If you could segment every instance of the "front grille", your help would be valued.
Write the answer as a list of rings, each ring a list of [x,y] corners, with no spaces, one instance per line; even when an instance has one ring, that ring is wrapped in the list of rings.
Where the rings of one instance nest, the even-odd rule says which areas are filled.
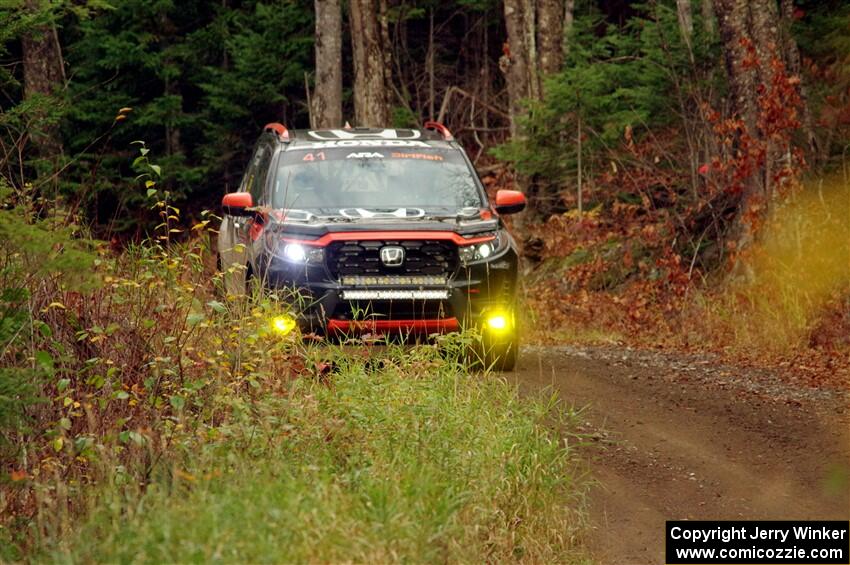
[[[326,250],[326,261],[331,274],[337,279],[343,276],[406,275],[421,275],[450,277],[456,271],[458,264],[458,256],[457,247],[453,242],[436,240],[387,241],[351,241],[331,243]],[[380,259],[380,249],[386,245],[401,246],[405,251],[405,258],[403,264],[397,267],[386,267]]]

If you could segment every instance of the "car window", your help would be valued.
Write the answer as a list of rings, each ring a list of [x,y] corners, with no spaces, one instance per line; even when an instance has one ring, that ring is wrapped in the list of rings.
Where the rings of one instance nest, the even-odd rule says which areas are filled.
[[[287,151],[279,162],[273,190],[273,205],[278,208],[316,209],[381,208],[395,209],[405,207],[455,210],[467,207],[482,207],[483,199],[470,167],[456,150],[427,147],[412,149],[359,147],[355,148],[331,148],[315,151]]]
[[[260,205],[265,204],[265,188],[273,155],[273,149],[268,145],[261,145],[258,149],[253,161],[256,174],[250,189],[255,205]]]
[[[258,144],[255,148],[249,161],[239,189],[240,192],[252,192],[252,189],[255,183],[257,169],[256,165],[262,145]]]

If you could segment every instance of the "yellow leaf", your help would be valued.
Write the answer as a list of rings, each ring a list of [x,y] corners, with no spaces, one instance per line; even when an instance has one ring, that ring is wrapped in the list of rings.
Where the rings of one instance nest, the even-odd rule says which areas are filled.
[[[53,447],[56,452],[57,452],[61,451],[64,445],[64,439],[61,437],[57,437],[53,442]]]
[[[178,477],[191,482],[194,482],[196,479],[192,474],[182,471],[178,469],[175,469],[174,474]]]

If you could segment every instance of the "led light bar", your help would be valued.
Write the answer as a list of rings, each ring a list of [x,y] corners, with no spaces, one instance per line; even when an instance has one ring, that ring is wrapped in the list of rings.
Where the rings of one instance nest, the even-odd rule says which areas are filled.
[[[343,300],[389,300],[420,299],[443,300],[448,299],[448,290],[342,290],[342,296]]]
[[[419,276],[345,276],[341,277],[342,284],[346,286],[444,286],[448,283],[446,277],[442,276],[429,275]]]

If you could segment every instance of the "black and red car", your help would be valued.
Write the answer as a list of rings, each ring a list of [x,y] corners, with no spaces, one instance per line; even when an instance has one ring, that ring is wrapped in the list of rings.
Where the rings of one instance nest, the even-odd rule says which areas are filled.
[[[238,191],[223,196],[223,217],[218,246],[228,292],[243,293],[251,277],[270,289],[292,289],[301,299],[292,302],[291,318],[278,320],[282,331],[297,324],[304,330],[331,336],[367,333],[430,334],[477,328],[482,334],[488,361],[507,371],[514,367],[517,352],[516,303],[518,256],[515,243],[500,217],[523,210],[526,198],[517,191],[500,190],[492,203],[467,155],[443,125],[429,122],[423,129],[378,129],[356,128],[292,131],[277,123],[265,126]]]

